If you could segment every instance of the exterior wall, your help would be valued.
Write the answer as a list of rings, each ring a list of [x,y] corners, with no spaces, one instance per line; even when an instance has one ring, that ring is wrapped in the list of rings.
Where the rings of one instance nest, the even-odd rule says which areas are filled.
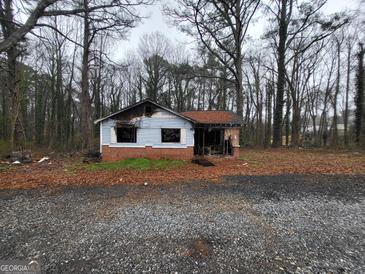
[[[236,159],[239,158],[240,154],[240,148],[238,147],[233,147],[233,153],[232,157]]]
[[[138,158],[161,159],[165,159],[163,158],[169,159],[188,160],[192,159],[194,155],[194,151],[193,147],[181,148],[153,148],[149,146],[144,148],[132,147],[112,147],[105,145],[102,147],[103,153],[103,161],[113,161],[131,158]]]
[[[161,154],[161,158],[182,158],[191,159],[194,155],[189,151],[193,151],[194,143],[194,131],[192,123],[182,118],[168,112],[162,109],[158,109],[151,117],[142,116],[131,119],[138,126],[137,131],[137,143],[117,143],[113,135],[113,131],[117,121],[112,119],[108,119],[100,123],[101,141],[101,150],[103,157],[103,159],[108,161],[128,158],[143,157],[156,158],[157,154]],[[161,138],[161,128],[177,128],[181,129],[181,143],[162,143]],[[149,151],[153,148],[154,152]]]
[[[224,136],[225,140],[228,140],[230,135],[231,137],[233,149],[233,155],[231,155],[235,158],[238,158],[240,149],[239,140],[240,129],[238,128],[226,128],[225,131]]]
[[[231,136],[232,146],[235,147],[239,147],[239,128],[226,128],[224,134],[224,139],[227,140],[229,139],[229,136]]]

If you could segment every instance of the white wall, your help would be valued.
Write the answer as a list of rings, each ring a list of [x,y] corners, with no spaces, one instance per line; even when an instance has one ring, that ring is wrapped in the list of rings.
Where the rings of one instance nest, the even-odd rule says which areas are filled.
[[[133,119],[140,125],[137,129],[137,143],[111,143],[111,128],[115,128],[116,121],[112,119],[108,119],[101,122],[101,133],[102,145],[108,145],[111,147],[141,147],[150,146],[158,148],[164,147],[169,148],[185,148],[189,146],[194,146],[194,131],[192,123],[169,112],[162,109],[158,109],[151,117],[144,116]],[[181,142],[170,144],[161,142],[161,128],[177,128],[181,129]]]

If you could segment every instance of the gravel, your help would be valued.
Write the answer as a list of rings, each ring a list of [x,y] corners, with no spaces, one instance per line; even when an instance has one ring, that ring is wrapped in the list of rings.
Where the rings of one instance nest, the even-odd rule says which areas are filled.
[[[39,260],[43,271],[49,273],[340,273],[365,273],[365,176],[308,176],[286,175],[282,176],[228,177],[221,183],[196,182],[163,186],[122,186],[83,188],[78,187],[55,190],[47,189],[0,191],[0,236],[0,259],[26,258]]]

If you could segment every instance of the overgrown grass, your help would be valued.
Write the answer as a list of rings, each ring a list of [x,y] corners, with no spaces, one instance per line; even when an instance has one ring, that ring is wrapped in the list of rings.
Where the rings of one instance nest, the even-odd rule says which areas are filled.
[[[114,162],[105,162],[89,164],[84,167],[88,170],[110,170],[127,169],[125,168],[142,170],[157,169],[164,169],[182,166],[186,163],[180,160],[168,160],[166,159],[154,160],[143,158],[132,158],[128,159]]]

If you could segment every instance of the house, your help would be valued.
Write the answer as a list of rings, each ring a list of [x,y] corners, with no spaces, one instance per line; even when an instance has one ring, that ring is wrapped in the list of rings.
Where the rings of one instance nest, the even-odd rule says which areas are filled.
[[[100,150],[104,161],[111,161],[129,158],[136,158],[140,157],[153,158],[158,158],[181,159],[187,160],[192,159],[196,155],[230,155],[234,157],[239,157],[239,129],[242,123],[238,116],[231,112],[227,111],[193,111],[178,113],[151,100],[146,99],[103,118],[96,120],[95,124],[100,123]]]

